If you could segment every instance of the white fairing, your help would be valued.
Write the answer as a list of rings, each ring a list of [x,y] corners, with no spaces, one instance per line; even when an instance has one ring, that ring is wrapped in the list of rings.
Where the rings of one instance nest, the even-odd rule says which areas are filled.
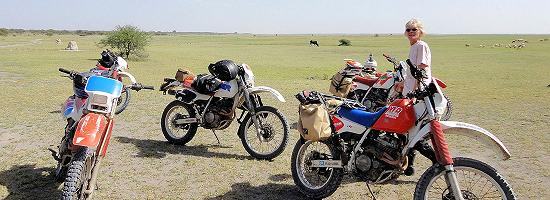
[[[335,117],[339,119],[343,124],[343,127],[335,132],[339,133],[350,132],[352,133],[359,134],[361,134],[368,129],[364,126],[356,123],[345,118],[334,116]],[[335,124],[335,127],[339,125]]]
[[[225,81],[221,83],[219,88],[214,95],[216,97],[222,97],[231,98],[235,96],[237,94],[238,90],[238,85],[236,80],[235,79],[228,82],[225,82]]]
[[[116,66],[118,70],[123,71],[127,70],[128,69],[128,65],[127,61],[126,61],[121,57],[117,57]]]
[[[488,131],[482,128],[475,125],[462,122],[450,121],[440,121],[441,126],[445,134],[453,134],[465,136],[469,137],[484,144],[494,151],[500,152],[501,158],[505,160],[509,159],[511,155],[507,149],[501,141],[494,135]],[[415,144],[422,140],[429,134],[431,130],[430,125],[426,125],[416,134],[415,134],[409,142],[408,148],[413,148]]]
[[[373,88],[377,88],[390,89],[393,85],[394,87],[395,81],[395,77],[394,79],[395,74],[392,72],[387,72],[387,73],[380,78],[378,80],[373,86]],[[384,80],[382,77],[385,77]]]
[[[255,81],[255,77],[251,69],[251,67],[244,63],[243,62],[242,66],[245,72],[244,77],[245,80],[244,80],[246,84],[252,87],[254,87]]]
[[[435,109],[437,113],[438,116],[437,116],[439,119],[444,112],[446,110],[448,101],[447,100],[443,95],[443,93],[440,87],[435,80],[435,78],[431,78],[433,79],[432,82],[436,86],[438,93],[434,94]]]
[[[276,90],[272,88],[265,86],[257,86],[259,87],[255,87],[249,88],[247,89],[250,94],[262,93],[263,92],[268,92],[270,93],[280,101],[282,102],[286,102],[286,101],[282,95]]]

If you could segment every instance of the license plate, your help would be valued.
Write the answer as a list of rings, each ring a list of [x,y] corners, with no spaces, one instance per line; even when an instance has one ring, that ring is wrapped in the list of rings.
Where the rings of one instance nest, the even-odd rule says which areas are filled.
[[[311,164],[312,162],[311,167],[315,167],[338,168],[342,168],[342,164],[341,160],[313,160],[312,159]]]

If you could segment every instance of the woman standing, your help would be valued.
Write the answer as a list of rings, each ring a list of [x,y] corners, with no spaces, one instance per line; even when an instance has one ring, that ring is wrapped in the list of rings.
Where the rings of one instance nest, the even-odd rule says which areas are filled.
[[[412,19],[406,23],[405,28],[406,28],[404,34],[408,39],[411,45],[409,53],[409,57],[410,61],[420,69],[425,71],[426,78],[423,83],[429,84],[432,80],[431,69],[431,54],[430,49],[427,43],[421,40],[425,33],[423,25],[418,19]],[[418,86],[416,81],[408,71],[407,76],[404,81],[404,85],[402,93],[404,96],[409,93],[413,91]]]

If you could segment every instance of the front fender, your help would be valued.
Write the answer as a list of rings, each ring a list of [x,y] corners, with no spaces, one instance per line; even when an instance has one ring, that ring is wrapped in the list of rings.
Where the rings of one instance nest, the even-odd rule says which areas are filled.
[[[471,138],[482,143],[491,149],[499,152],[503,160],[508,160],[511,156],[508,150],[500,140],[494,135],[488,131],[482,128],[475,125],[462,122],[452,121],[440,121],[441,126],[445,134],[453,134],[470,137]],[[431,131],[429,126],[424,126],[414,137],[410,142],[408,146],[410,148],[414,147],[414,145],[423,139]]]
[[[108,119],[104,115],[93,113],[89,113],[81,118],[76,129],[75,134],[73,138],[73,145],[86,147],[93,148],[97,148],[98,144],[99,144],[102,137],[106,130],[108,123]]]
[[[286,101],[282,95],[276,90],[272,88],[265,86],[260,86],[256,87],[248,88],[248,92],[251,94],[261,93],[265,92],[269,92],[276,98],[280,101],[282,102],[286,102]]]

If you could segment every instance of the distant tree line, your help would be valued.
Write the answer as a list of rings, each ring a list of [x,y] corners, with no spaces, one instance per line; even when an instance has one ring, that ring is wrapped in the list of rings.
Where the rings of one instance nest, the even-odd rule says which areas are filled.
[[[81,36],[96,35],[107,35],[113,31],[103,31],[81,30],[66,30],[44,29],[32,29],[28,30],[24,29],[14,29],[0,28],[0,36],[6,36],[10,34],[23,34],[46,35],[50,36],[57,35],[77,35]],[[227,33],[205,32],[178,32],[174,30],[172,31],[152,31],[146,32],[152,35],[180,35],[191,34],[198,35],[196,34],[203,35],[218,35],[235,34],[233,33]]]

